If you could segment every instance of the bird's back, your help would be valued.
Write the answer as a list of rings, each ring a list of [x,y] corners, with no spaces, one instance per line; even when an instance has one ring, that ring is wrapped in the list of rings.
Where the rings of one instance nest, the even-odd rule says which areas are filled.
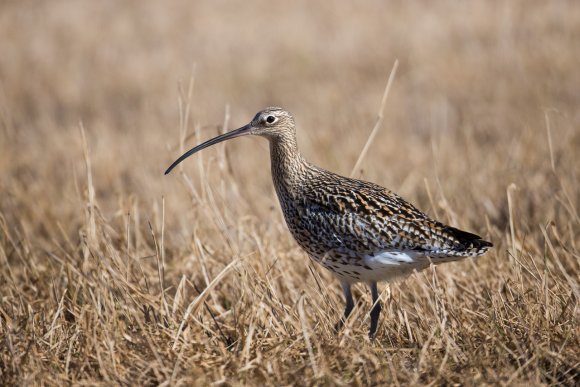
[[[441,223],[430,218],[396,194],[378,185],[360,180],[344,177],[311,165],[307,164],[299,180],[289,189],[282,187],[277,188],[284,214],[290,230],[297,241],[314,259],[340,261],[351,264],[358,262],[366,265],[383,263],[390,264],[398,262],[425,265],[424,257],[431,257],[434,263],[444,262],[482,254],[493,245],[476,235]]]

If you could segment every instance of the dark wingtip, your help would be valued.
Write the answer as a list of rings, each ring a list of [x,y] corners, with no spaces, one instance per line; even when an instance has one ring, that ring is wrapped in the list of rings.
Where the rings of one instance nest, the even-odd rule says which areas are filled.
[[[470,241],[471,245],[475,248],[480,249],[486,249],[486,250],[494,246],[493,245],[491,242],[481,239],[476,239],[478,240],[474,240]]]
[[[478,241],[481,247],[492,247],[494,246],[493,243],[482,239],[481,239]]]
[[[475,248],[481,249],[484,248],[489,248],[494,247],[492,243],[483,239],[479,235],[471,233],[452,227],[448,227],[449,230],[453,232],[454,236],[457,238],[460,243],[466,246],[470,245]]]

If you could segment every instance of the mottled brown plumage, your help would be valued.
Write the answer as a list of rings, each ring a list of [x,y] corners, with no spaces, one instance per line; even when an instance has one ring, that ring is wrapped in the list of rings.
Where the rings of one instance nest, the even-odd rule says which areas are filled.
[[[337,327],[348,317],[354,305],[351,292],[351,283],[366,282],[370,286],[374,304],[371,314],[371,337],[375,334],[381,307],[378,298],[377,281],[388,281],[407,276],[415,270],[422,270],[432,263],[436,264],[481,255],[493,245],[478,236],[441,223],[432,219],[394,193],[376,184],[341,176],[317,167],[307,162],[300,154],[297,147],[294,119],[289,113],[279,108],[267,108],[257,114],[248,125],[208,141],[188,151],[169,167],[166,174],[187,157],[204,148],[227,139],[249,134],[266,137],[270,144],[272,177],[288,228],[297,242],[311,258],[329,270],[341,281],[347,304],[344,314]]]

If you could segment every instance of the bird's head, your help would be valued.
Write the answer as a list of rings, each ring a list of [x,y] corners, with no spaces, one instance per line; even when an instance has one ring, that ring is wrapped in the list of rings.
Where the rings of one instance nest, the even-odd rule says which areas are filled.
[[[180,157],[166,170],[165,174],[168,174],[176,166],[188,157],[197,152],[210,146],[229,139],[246,135],[256,135],[268,138],[271,141],[287,139],[293,140],[295,137],[295,127],[294,120],[291,114],[281,108],[275,107],[269,107],[257,113],[250,123],[240,128],[233,130],[209,140],[189,150]]]
[[[271,139],[282,138],[288,136],[295,136],[295,125],[294,120],[291,114],[279,107],[269,107],[257,113],[250,123],[248,125],[250,126],[249,130],[250,134],[262,136]]]

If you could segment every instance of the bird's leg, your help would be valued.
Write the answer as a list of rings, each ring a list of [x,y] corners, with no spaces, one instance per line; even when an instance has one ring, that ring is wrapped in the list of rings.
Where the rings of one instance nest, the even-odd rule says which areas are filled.
[[[341,282],[341,283],[346,303],[346,306],[344,312],[344,316],[336,323],[335,327],[335,331],[340,330],[346,321],[352,311],[354,307],[354,303],[351,290],[351,284],[345,281]]]
[[[378,320],[380,315],[381,309],[381,304],[379,299],[379,295],[377,286],[377,282],[373,282],[369,284],[369,286],[371,291],[373,306],[370,313],[371,323],[370,325],[369,338],[373,339],[375,336],[378,324]]]

